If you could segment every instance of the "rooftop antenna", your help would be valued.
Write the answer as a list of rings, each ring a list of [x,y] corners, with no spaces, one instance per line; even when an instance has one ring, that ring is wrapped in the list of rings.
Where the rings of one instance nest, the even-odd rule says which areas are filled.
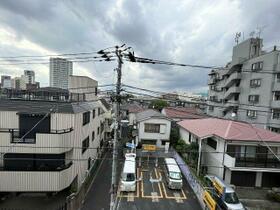
[[[266,26],[266,25],[259,27],[258,25],[256,29],[257,37],[258,38],[260,38],[261,34],[263,30]]]
[[[239,39],[241,36],[241,32],[237,32],[235,36],[235,41],[237,45],[239,41]]]

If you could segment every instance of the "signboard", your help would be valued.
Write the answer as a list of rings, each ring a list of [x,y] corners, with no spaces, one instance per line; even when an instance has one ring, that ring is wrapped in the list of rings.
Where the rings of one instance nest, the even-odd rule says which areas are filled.
[[[156,149],[156,145],[148,144],[143,144],[142,146],[143,150],[151,151],[155,151]]]
[[[126,147],[133,148],[134,149],[135,148],[135,144],[133,143],[131,143],[127,142],[126,145]]]

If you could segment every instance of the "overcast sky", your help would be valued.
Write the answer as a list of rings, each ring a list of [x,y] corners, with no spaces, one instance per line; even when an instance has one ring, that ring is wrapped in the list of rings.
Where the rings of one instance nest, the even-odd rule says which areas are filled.
[[[223,66],[230,60],[236,32],[244,32],[244,39],[249,38],[249,34],[258,27],[263,27],[261,36],[264,40],[264,48],[269,48],[275,45],[280,45],[280,0],[222,0],[218,1],[194,0],[70,0],[2,0],[0,4],[0,56],[38,55],[94,51],[108,47],[125,43],[134,48],[135,55],[176,62],[207,65]],[[165,66],[146,64],[137,64],[125,63],[123,71],[123,83],[156,90],[171,91],[180,91],[207,92],[207,78],[208,70]],[[80,64],[74,63],[74,74],[90,76],[99,81],[99,85],[111,83],[116,79],[113,70],[117,63],[104,63],[100,64],[94,63]],[[37,80],[44,86],[48,85],[49,65],[0,65],[0,75],[7,74],[18,77],[25,69],[35,70]]]

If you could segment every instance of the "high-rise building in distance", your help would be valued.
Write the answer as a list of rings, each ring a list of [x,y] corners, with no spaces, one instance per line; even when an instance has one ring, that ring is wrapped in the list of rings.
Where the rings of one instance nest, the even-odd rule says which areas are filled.
[[[12,83],[11,76],[6,75],[2,75],[1,78],[1,87],[4,88],[12,88]]]
[[[35,84],[35,72],[31,70],[24,70],[25,81],[26,79],[25,83],[30,84]]]
[[[73,74],[73,64],[72,62],[62,58],[50,58],[50,67],[49,65],[50,73],[50,86],[53,87],[61,88],[66,89],[68,88],[69,78],[69,76]]]

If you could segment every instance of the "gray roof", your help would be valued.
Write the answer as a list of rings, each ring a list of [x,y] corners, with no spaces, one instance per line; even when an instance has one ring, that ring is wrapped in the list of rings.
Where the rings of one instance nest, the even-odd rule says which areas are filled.
[[[170,119],[166,117],[166,116],[159,112],[152,109],[148,109],[148,110],[143,111],[136,114],[136,119],[137,121],[141,121],[149,118],[162,118],[170,120]]]
[[[0,111],[14,111],[22,113],[46,113],[50,111],[50,109],[54,109],[59,113],[69,113],[71,114],[89,111],[97,107],[98,107],[98,102],[76,102],[74,103],[66,102],[49,101],[31,100],[9,99],[0,99]]]

